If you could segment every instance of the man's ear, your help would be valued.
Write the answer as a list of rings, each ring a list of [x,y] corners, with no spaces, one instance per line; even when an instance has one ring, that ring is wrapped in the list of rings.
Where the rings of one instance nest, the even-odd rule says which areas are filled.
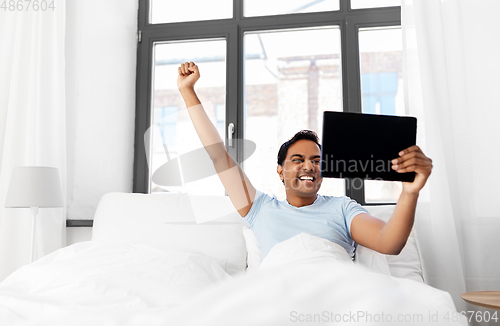
[[[281,180],[284,181],[283,171],[283,167],[280,165],[278,165],[277,168],[277,172],[279,175]]]

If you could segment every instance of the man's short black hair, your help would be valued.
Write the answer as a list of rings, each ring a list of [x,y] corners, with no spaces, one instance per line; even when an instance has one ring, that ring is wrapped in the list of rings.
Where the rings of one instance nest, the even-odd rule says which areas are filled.
[[[277,160],[278,165],[279,165],[283,166],[287,155],[287,152],[290,146],[291,146],[298,141],[301,140],[305,139],[306,140],[310,140],[316,143],[321,150],[321,145],[320,145],[318,136],[317,136],[316,132],[315,132],[311,130],[302,130],[298,132],[291,138],[291,139],[282,144],[280,148],[278,153]]]

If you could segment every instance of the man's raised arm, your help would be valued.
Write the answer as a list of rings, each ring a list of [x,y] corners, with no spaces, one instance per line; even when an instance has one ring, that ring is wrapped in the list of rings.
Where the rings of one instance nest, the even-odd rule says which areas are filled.
[[[246,216],[252,205],[256,191],[239,165],[227,152],[225,148],[224,143],[217,130],[210,120],[205,111],[194,89],[196,83],[200,77],[199,68],[192,62],[187,62],[182,64],[178,69],[178,76],[177,85],[186,105],[189,114],[198,136],[211,159],[218,175],[235,208],[242,217]]]

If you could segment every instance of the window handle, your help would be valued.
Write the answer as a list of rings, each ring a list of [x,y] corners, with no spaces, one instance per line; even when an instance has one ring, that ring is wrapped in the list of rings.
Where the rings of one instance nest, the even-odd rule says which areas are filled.
[[[232,140],[233,140],[234,128],[234,123],[229,123],[228,126],[227,134],[228,136],[228,145],[229,147],[233,147]]]

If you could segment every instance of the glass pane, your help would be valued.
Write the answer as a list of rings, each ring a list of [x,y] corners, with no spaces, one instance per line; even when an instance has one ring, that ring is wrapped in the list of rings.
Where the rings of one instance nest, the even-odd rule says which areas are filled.
[[[401,6],[401,0],[351,0],[351,8],[354,9],[370,8],[385,7],[397,6]]]
[[[400,28],[390,28],[388,29],[362,29],[359,33],[359,38],[361,74],[362,109],[363,113],[391,115],[405,115],[404,100],[402,68],[402,36]],[[401,183],[397,182],[377,181],[369,181],[368,179],[365,183],[365,196],[366,202],[396,202],[401,191]]]
[[[188,192],[192,194],[217,194],[224,195],[224,189],[214,170],[212,176],[193,181],[187,182],[190,166],[187,160],[182,161],[187,153],[204,156],[206,153],[194,129],[176,84],[179,65],[184,62],[194,61],[199,67],[202,76],[196,85],[196,91],[209,116],[224,140],[225,112],[226,40],[212,40],[159,43],[154,44],[153,92],[152,126],[145,135],[146,142],[149,142],[150,152],[148,159],[150,174],[150,192]],[[168,181],[157,184],[152,179],[152,174],[161,167],[165,167],[169,164],[169,173],[173,173]],[[206,169],[214,169],[210,161]]]
[[[277,1],[259,0],[244,0],[244,16],[248,17],[286,14],[303,13],[315,12],[334,11],[339,10],[339,0],[281,0]]]
[[[284,187],[280,180],[276,171],[278,150],[282,143],[288,140],[297,132],[303,129],[315,130],[321,138],[323,111],[342,111],[341,85],[340,32],[335,26],[327,28],[246,33],[244,37],[244,98],[245,120],[245,138],[254,141],[257,146],[256,152],[244,162],[244,169],[255,187],[260,190],[281,199],[285,198]],[[343,179],[324,179],[320,194],[341,195],[345,194],[345,184]]]
[[[392,28],[390,29],[374,29],[360,30],[359,35],[360,61],[361,76],[362,110],[365,113],[395,115],[405,115],[404,102],[402,66],[402,36],[400,28]]]
[[[233,14],[233,0],[212,0],[208,1],[202,0],[186,0],[180,1],[158,0],[150,0],[150,21],[152,24],[207,20],[232,18]]]

